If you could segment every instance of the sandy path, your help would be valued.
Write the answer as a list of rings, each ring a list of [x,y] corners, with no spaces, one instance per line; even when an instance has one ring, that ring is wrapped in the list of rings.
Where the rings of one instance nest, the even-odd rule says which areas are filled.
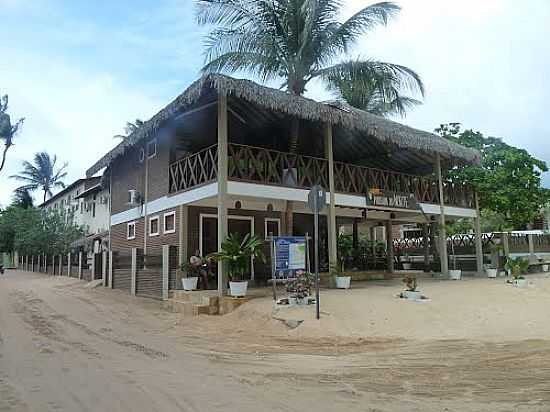
[[[246,333],[253,321],[249,319],[240,326],[238,313],[229,318],[202,318],[181,321],[176,315],[161,311],[159,303],[130,297],[116,291],[84,288],[78,280],[40,276],[19,272],[11,272],[0,278],[0,411],[259,411],[347,410],[368,411],[465,411],[550,411],[550,342],[541,339],[500,341],[434,340],[373,339],[350,343],[340,340],[311,340],[293,337],[279,321],[256,319],[256,329],[265,328],[265,332]],[[215,326],[230,321],[236,322],[235,332]],[[335,356],[330,354],[352,352]]]

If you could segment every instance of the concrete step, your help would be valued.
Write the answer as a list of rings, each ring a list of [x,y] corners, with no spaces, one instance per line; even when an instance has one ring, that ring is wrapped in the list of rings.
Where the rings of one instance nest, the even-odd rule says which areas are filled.
[[[189,302],[193,303],[197,305],[217,305],[218,301],[217,291],[192,291],[174,290],[169,292],[169,298],[179,301],[185,302]]]
[[[169,299],[163,302],[163,308],[173,313],[180,313],[186,316],[197,316],[203,314],[210,315],[214,315],[218,313],[218,309],[217,300],[215,305],[202,305],[196,304],[192,302],[186,301],[182,301],[173,299]]]

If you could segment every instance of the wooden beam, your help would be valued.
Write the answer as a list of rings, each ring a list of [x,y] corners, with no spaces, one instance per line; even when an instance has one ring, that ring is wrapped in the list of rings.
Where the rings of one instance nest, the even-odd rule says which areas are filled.
[[[447,239],[446,229],[445,208],[444,195],[442,175],[441,166],[441,158],[439,152],[436,155],[436,162],[435,166],[438,183],[439,191],[440,208],[439,223],[439,232],[440,250],[441,272],[444,276],[449,274],[448,260],[447,245],[446,237]]]
[[[329,260],[329,267],[335,267],[337,264],[337,229],[336,222],[335,199],[334,167],[333,142],[332,125],[328,123],[324,125],[324,139],[325,155],[328,160],[329,196],[328,219],[328,238]]]
[[[217,205],[217,218],[218,250],[220,252],[222,244],[227,236],[227,212],[226,203],[227,191],[228,169],[228,121],[227,98],[226,94],[218,94],[218,101],[217,127],[218,147],[218,176],[217,180],[218,184]],[[217,284],[219,297],[223,296],[226,286],[226,273],[225,266],[222,262],[218,262],[218,280]]]

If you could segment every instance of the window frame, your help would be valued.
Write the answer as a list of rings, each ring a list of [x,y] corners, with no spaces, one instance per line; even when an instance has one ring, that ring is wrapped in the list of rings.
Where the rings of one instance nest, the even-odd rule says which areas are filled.
[[[151,159],[155,157],[156,157],[158,149],[157,146],[157,140],[156,138],[151,140],[146,144],[146,150],[145,154],[147,157],[147,159]],[[154,148],[154,152],[153,154],[149,154],[150,150],[149,149],[152,144]]]
[[[166,234],[171,234],[176,232],[176,211],[172,211],[170,212],[164,213],[163,218],[163,233]],[[166,227],[166,218],[170,216],[173,216],[174,220],[173,221],[173,229],[167,230]]]
[[[127,237],[127,240],[134,240],[136,237],[136,221],[132,221],[127,223],[127,229],[126,233]],[[129,231],[130,227],[133,227],[133,235],[131,236],[129,235]]]
[[[149,237],[155,237],[160,235],[160,217],[159,215],[156,215],[149,217],[148,226]],[[151,229],[152,223],[152,222],[156,220],[157,222],[157,230],[154,234]]]
[[[266,217],[264,221],[264,230],[265,238],[267,239],[269,235],[268,228],[268,223],[271,222],[277,223],[278,232],[277,236],[281,236],[281,219],[279,218]]]

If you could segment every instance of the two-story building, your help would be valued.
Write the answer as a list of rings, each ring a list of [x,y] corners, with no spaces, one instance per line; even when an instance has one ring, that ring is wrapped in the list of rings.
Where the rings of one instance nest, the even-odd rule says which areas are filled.
[[[422,131],[340,104],[318,102],[254,83],[221,75],[209,75],[197,81],[87,171],[89,177],[105,167],[109,176],[112,196],[111,215],[111,249],[122,254],[133,248],[142,249],[144,254],[159,253],[162,245],[178,246],[180,263],[197,251],[202,255],[217,251],[228,233],[252,233],[263,237],[281,234],[301,235],[313,232],[313,217],[306,204],[308,191],[315,184],[321,184],[327,191],[327,205],[321,220],[321,233],[326,257],[323,266],[336,262],[338,225],[366,223],[375,228],[382,227],[390,234],[392,226],[405,223],[438,224],[439,238],[444,239],[445,218],[458,217],[478,218],[475,195],[469,187],[445,181],[441,172],[456,165],[480,162],[479,152],[448,141],[434,134]],[[250,276],[257,279],[268,276],[269,266],[256,263]],[[218,265],[218,288],[221,294],[225,286],[223,267]],[[441,249],[441,271],[448,271],[446,248]],[[296,150],[291,150],[291,136],[297,132],[299,136]],[[389,256],[387,270],[393,271],[393,258]]]
[[[98,252],[102,247],[102,243],[104,248],[108,247],[108,237],[110,226],[110,199],[108,183],[104,183],[101,177],[91,177],[87,178],[78,179],[50,198],[38,207],[47,210],[56,210],[64,214],[65,218],[72,221],[75,225],[82,226],[86,232],[86,237],[77,243],[80,245],[86,245],[86,249]]]

